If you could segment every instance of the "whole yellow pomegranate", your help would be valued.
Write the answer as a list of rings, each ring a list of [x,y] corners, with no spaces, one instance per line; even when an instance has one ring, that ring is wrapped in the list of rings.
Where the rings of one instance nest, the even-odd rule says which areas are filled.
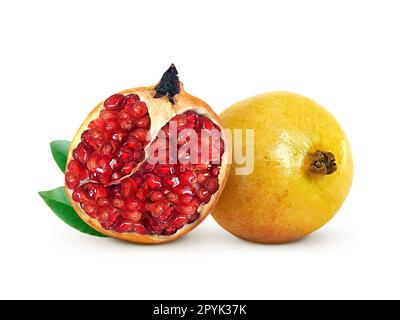
[[[283,243],[299,239],[318,229],[328,222],[337,212],[346,198],[352,183],[353,171],[353,162],[349,144],[345,134],[335,118],[325,109],[313,101],[301,95],[285,92],[273,92],[259,95],[240,102],[232,106],[222,113],[221,117],[226,128],[232,129],[254,129],[254,171],[247,175],[240,175],[239,165],[234,162],[224,191],[212,215],[219,224],[228,231],[245,240],[264,243]],[[244,154],[247,146],[243,144],[240,151]],[[247,154],[247,161],[251,161],[251,155]]]

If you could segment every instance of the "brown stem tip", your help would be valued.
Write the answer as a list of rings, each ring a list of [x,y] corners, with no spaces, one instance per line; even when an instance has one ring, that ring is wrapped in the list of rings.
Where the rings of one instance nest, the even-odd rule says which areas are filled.
[[[313,172],[322,175],[329,175],[337,171],[337,165],[335,161],[335,156],[331,153],[318,150],[317,151],[309,156],[311,157],[310,170]]]
[[[169,100],[173,105],[174,103],[174,96],[178,94],[180,90],[180,82],[178,76],[178,72],[173,63],[169,68],[163,75],[159,83],[155,88],[156,91],[155,98],[159,98],[162,97],[167,96]]]

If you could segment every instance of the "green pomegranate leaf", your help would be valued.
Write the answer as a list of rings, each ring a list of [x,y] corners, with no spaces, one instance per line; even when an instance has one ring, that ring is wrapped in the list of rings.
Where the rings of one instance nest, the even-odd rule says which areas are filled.
[[[63,187],[61,187],[48,191],[38,192],[41,197],[56,215],[67,224],[73,228],[79,231],[89,235],[100,237],[106,237],[106,236],[98,232],[85,223],[78,215],[72,207]]]
[[[70,145],[70,141],[62,140],[55,140],[50,143],[51,150],[53,157],[61,171],[65,173],[67,158],[68,153]]]

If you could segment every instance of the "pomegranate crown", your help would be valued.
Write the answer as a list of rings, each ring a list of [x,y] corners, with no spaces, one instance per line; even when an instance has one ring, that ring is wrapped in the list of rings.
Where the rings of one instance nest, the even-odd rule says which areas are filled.
[[[169,101],[173,104],[175,103],[174,100],[174,96],[178,94],[180,90],[180,83],[178,75],[178,72],[174,64],[171,64],[171,65],[168,70],[164,73],[159,83],[155,88],[156,92],[155,98],[160,98],[166,96],[168,96]]]

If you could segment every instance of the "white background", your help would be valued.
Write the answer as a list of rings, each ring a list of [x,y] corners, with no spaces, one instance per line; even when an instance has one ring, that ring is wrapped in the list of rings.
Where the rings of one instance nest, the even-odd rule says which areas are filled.
[[[313,298],[400,298],[400,213],[398,200],[400,196],[399,140],[400,136],[400,6],[399,1],[249,1],[70,1],[37,1],[2,1],[0,5],[0,129],[1,133],[0,182],[0,298],[114,298],[151,299],[232,298],[244,299]],[[309,96],[333,112],[347,132],[351,142],[355,161],[355,179],[351,193],[339,214],[323,229],[303,240],[289,245],[271,246],[253,244],[237,239],[218,227],[211,217],[187,237],[166,245],[144,246],[87,236],[67,227],[46,206],[36,192],[63,185],[63,176],[51,158],[48,142],[57,139],[71,139],[84,117],[98,101],[123,88],[154,84],[171,62],[175,63],[187,90],[205,100],[219,112],[238,100],[266,91],[289,90]]]

